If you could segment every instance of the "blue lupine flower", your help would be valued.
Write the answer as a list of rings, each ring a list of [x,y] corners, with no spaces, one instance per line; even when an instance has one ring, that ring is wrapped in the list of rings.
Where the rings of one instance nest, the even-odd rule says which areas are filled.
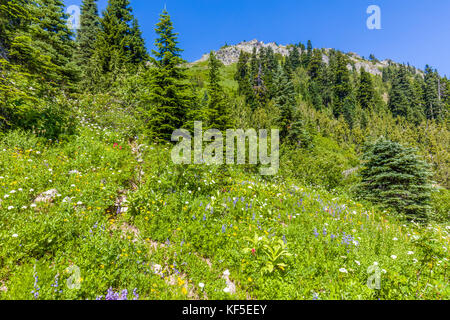
[[[320,235],[319,234],[317,231],[317,228],[314,229],[314,234],[316,238]]]

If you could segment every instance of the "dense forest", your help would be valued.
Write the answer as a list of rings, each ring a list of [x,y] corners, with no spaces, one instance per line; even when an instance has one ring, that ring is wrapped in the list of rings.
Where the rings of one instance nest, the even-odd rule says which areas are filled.
[[[154,50],[147,51],[140,27],[128,0],[109,0],[106,10],[100,16],[95,0],[83,0],[79,30],[69,30],[62,0],[0,0],[0,149],[0,242],[0,298],[25,299],[110,299],[127,298],[164,299],[223,299],[231,295],[239,299],[448,299],[448,228],[450,207],[449,144],[450,81],[428,64],[423,70],[390,60],[378,76],[356,66],[348,53],[332,49],[314,48],[312,42],[288,44],[289,55],[277,54],[269,46],[249,53],[241,51],[237,64],[224,65],[212,50],[207,61],[192,63],[183,60],[176,30],[168,12],[163,10],[155,27]],[[193,131],[195,121],[202,121],[204,127],[225,130],[232,128],[280,129],[280,170],[277,175],[260,177],[257,165],[229,166],[175,165],[170,162],[171,134],[180,127]],[[367,289],[367,268],[375,262],[383,265],[383,287],[375,291]],[[374,64],[379,60],[372,55],[363,63]],[[63,289],[62,278],[74,286]],[[75,265],[81,275],[76,278]]]

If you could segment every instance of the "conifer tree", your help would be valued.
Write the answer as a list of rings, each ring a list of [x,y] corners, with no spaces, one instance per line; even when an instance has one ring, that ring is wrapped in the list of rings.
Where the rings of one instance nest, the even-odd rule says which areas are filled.
[[[389,101],[388,106],[394,116],[401,116],[410,119],[412,112],[411,101],[413,94],[410,82],[405,67],[400,67],[395,73],[392,77],[392,83],[391,88],[389,94]]]
[[[313,52],[313,49],[311,41],[312,40],[308,40],[307,45],[306,52],[305,50],[304,55],[302,51],[302,59],[303,65],[306,69],[307,68],[311,60]]]
[[[372,145],[367,148],[363,158],[365,162],[363,170],[361,172],[362,181],[359,187],[359,192],[364,198],[377,204],[386,209],[393,209],[397,212],[405,215],[410,219],[421,220],[425,220],[429,211],[430,191],[431,191],[429,166],[417,156],[414,149],[405,147],[397,143],[381,138]]]
[[[290,49],[288,59],[287,57],[288,62],[290,65],[291,70],[295,71],[300,65],[301,63],[299,49],[297,46],[294,46]]]
[[[373,82],[370,73],[366,72],[364,68],[360,68],[360,73],[359,82],[357,92],[357,99],[359,104],[363,110],[375,107],[374,106],[375,100],[375,92]]]
[[[100,22],[100,31],[97,37],[94,54],[90,66],[93,71],[97,85],[107,86],[116,79],[119,74],[127,71],[131,72],[135,72],[139,64],[144,63],[148,58],[142,37],[136,20],[133,15],[129,0],[109,0],[107,7]]]
[[[274,75],[276,71],[279,64],[276,58],[273,49],[270,47],[268,47],[262,51],[262,56],[261,61],[262,59],[263,75],[263,81],[267,90],[266,93],[268,101],[273,97],[275,89],[274,84]]]
[[[348,62],[347,58],[339,51],[336,56],[336,64],[334,72],[333,97],[333,112],[336,118],[344,114],[345,108],[347,116],[352,113],[348,109],[351,105],[351,101],[349,99],[352,93],[352,88],[350,80],[350,76],[348,68],[347,69]]]
[[[419,75],[417,73],[411,83],[412,97],[411,102],[412,106],[411,119],[417,126],[425,119],[425,97],[424,90],[425,86],[424,79]]]
[[[76,43],[76,50],[74,58],[75,62],[81,71],[82,79],[90,78],[93,75],[88,75],[88,67],[95,48],[94,46],[96,41],[99,30],[100,19],[98,14],[98,10],[96,0],[84,0],[81,7],[80,28],[77,32]]]
[[[249,56],[246,52],[242,51],[241,50],[239,57],[239,59],[237,63],[237,69],[234,78],[238,83],[239,87],[238,88],[238,93],[241,94],[245,94],[249,87],[249,79],[250,79],[248,66]]]
[[[149,71],[147,75],[150,93],[147,100],[148,104],[155,108],[152,113],[148,110],[144,110],[146,120],[148,129],[158,137],[170,141],[173,131],[182,127],[186,120],[186,115],[191,106],[192,99],[185,81],[187,77],[185,72],[185,68],[180,65],[185,62],[180,56],[182,50],[178,48],[177,33],[174,33],[174,28],[170,16],[165,9],[160,16],[160,20],[157,24],[155,30],[158,36],[155,42],[156,50],[152,50],[154,57],[150,57],[153,66]]]
[[[275,76],[274,84],[277,89],[274,98],[273,98],[275,106],[280,109],[280,114],[277,122],[279,126],[280,130],[280,137],[283,141],[289,134],[289,130],[294,120],[294,110],[296,102],[296,96],[294,87],[292,81],[290,81],[289,77],[284,70],[280,67],[278,67]]]
[[[439,95],[439,83],[440,81],[439,76],[436,71],[434,71],[428,64],[425,68],[425,75],[424,79],[425,83],[424,90],[424,95],[426,115],[428,119],[441,119],[442,111],[441,97]]]
[[[209,127],[223,131],[231,127],[231,118],[224,91],[220,84],[221,77],[220,76],[220,72],[221,62],[216,57],[214,52],[211,52],[209,59],[209,74],[208,95],[209,99],[208,104],[208,113]]]
[[[74,43],[71,38],[72,34],[67,26],[67,16],[64,12],[64,4],[59,0],[37,0],[26,4],[32,18],[26,32],[18,36],[11,45],[10,52],[11,57],[18,63],[25,66],[31,73],[38,74],[48,83],[59,84],[66,87],[71,87],[72,83],[77,80],[77,70],[73,64],[72,59],[74,52]]]

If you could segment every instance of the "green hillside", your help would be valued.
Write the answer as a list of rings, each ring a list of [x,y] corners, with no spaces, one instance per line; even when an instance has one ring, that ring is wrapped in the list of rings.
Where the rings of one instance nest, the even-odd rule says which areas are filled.
[[[448,267],[450,237],[449,134],[450,81],[428,65],[423,71],[390,61],[377,75],[355,67],[355,62],[375,65],[375,58],[352,60],[350,53],[314,48],[311,42],[288,45],[289,55],[283,56],[268,48],[250,53],[241,52],[238,62],[224,66],[217,51],[206,61],[191,64],[183,60],[169,13],[164,10],[156,27],[156,50],[149,55],[128,1],[110,0],[102,19],[93,0],[83,0],[81,27],[76,37],[67,29],[62,3],[56,0],[36,1],[0,1],[0,211],[0,299],[27,300],[101,299],[114,300],[204,299],[373,300],[449,300]],[[279,169],[274,175],[260,175],[263,164],[174,164],[172,134],[178,128],[193,133],[196,121],[202,121],[204,130],[251,129],[280,130]]]

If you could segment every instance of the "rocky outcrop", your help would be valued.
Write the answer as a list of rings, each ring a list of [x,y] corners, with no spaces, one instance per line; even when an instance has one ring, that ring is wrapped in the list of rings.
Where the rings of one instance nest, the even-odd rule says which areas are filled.
[[[279,45],[275,43],[270,43],[266,44],[263,42],[256,40],[246,42],[242,42],[236,45],[229,46],[225,46],[220,49],[216,53],[217,58],[225,65],[230,65],[234,63],[238,62],[239,56],[241,51],[249,53],[253,53],[253,48],[256,48],[256,52],[259,53],[262,48],[266,48],[271,47],[276,54],[280,54],[284,56],[288,55],[289,51],[288,47],[283,45]],[[196,63],[200,62],[207,61],[209,57],[209,53],[204,55],[203,55],[201,59],[195,62]],[[302,51],[299,49],[300,53]]]
[[[252,53],[254,48],[258,54],[262,48],[271,47],[275,53],[286,57],[289,53],[289,48],[285,45],[279,45],[273,42],[267,44],[256,39],[248,42],[244,41],[236,45],[225,46],[215,52],[217,57],[224,65],[230,65],[237,62],[241,51],[249,53]],[[382,75],[382,69],[388,66],[389,64],[388,60],[377,62],[373,62],[366,60],[354,53],[347,53],[348,57],[353,63],[348,65],[349,71],[354,67],[358,72],[362,67],[368,72],[374,75]],[[327,64],[329,63],[328,51],[332,49],[325,49],[322,58],[323,62]],[[209,57],[209,53],[203,55],[201,59],[192,64],[207,61]],[[297,50],[301,53],[301,49]]]

